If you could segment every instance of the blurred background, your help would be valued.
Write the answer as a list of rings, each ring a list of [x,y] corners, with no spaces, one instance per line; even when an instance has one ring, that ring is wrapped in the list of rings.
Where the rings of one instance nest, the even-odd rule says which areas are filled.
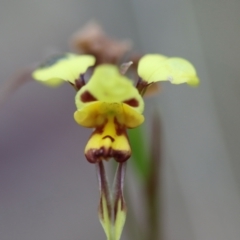
[[[159,111],[162,121],[163,161],[162,167],[163,205],[162,214],[165,240],[238,240],[240,236],[240,149],[239,145],[240,99],[240,44],[240,1],[232,0],[147,0],[64,0],[0,0],[0,83],[6,81],[19,69],[41,60],[52,52],[69,51],[69,37],[90,20],[94,19],[102,25],[108,34],[121,39],[125,38],[133,40],[135,48],[145,53],[151,52],[187,58],[195,65],[202,83],[199,88],[193,89],[186,86],[174,86],[167,83],[162,84],[160,95],[147,99],[145,111],[147,120],[155,111]],[[99,196],[95,168],[85,160],[83,153],[84,146],[91,131],[78,126],[74,121],[72,116],[75,109],[73,89],[67,84],[55,89],[51,89],[34,82],[29,82],[12,95],[0,110],[0,240],[49,240],[106,239],[97,218],[97,208]],[[141,212],[139,195],[141,191],[136,183],[137,179],[129,166],[126,182],[130,187],[136,209]],[[145,125],[147,133],[150,122],[148,119]],[[123,240],[129,239],[124,231]]]

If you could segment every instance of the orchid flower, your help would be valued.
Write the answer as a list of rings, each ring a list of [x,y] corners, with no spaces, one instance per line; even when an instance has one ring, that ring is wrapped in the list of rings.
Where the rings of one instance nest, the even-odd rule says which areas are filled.
[[[138,79],[136,84],[124,74],[131,64],[127,64],[123,65],[124,72],[117,65],[111,64],[103,64],[95,65],[95,57],[91,55],[77,55],[68,53],[51,58],[39,66],[32,74],[33,78],[41,82],[51,86],[56,86],[65,81],[69,82],[77,91],[75,98],[76,107],[77,109],[74,114],[75,121],[80,125],[87,128],[92,128],[93,131],[85,147],[85,155],[87,160],[91,163],[96,164],[98,176],[100,193],[99,217],[105,232],[108,240],[118,240],[120,238],[126,217],[126,206],[123,195],[123,187],[126,164],[131,155],[131,147],[128,140],[127,129],[135,128],[144,122],[144,115],[143,117],[144,105],[143,96],[149,86],[155,82],[164,81],[168,81],[173,84],[179,84],[186,83],[193,86],[197,86],[199,82],[196,72],[191,63],[184,59],[175,57],[171,58],[157,54],[147,54],[140,59],[137,70]],[[113,197],[109,190],[103,163],[103,160],[107,161],[114,158],[119,164],[116,173]],[[91,69],[90,78],[86,81],[86,73],[89,68]]]

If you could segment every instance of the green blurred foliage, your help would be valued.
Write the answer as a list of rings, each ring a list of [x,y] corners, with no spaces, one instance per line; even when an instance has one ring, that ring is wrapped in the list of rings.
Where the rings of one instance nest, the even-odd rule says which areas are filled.
[[[133,166],[141,179],[145,182],[146,182],[149,176],[150,170],[150,162],[149,155],[146,144],[146,140],[144,137],[143,127],[139,125],[139,127],[132,129],[128,130],[129,139],[132,150],[132,157],[130,162],[134,165]]]

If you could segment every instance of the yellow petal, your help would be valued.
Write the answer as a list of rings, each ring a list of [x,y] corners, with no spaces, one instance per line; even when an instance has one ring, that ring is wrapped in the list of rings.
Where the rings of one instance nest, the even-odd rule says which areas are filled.
[[[92,128],[103,125],[106,118],[104,114],[101,113],[101,109],[103,104],[102,102],[94,102],[90,104],[79,110],[75,111],[74,116],[75,121],[79,124],[85,127]]]
[[[173,84],[178,84],[187,83],[190,85],[195,86],[199,84],[199,80],[197,76],[196,71],[192,64],[188,61],[184,59],[176,57],[172,58],[166,58],[165,56],[152,54],[143,57],[140,61],[138,67],[138,73],[141,78],[149,83],[149,84],[154,82],[161,81],[169,81]]]
[[[67,53],[55,56],[49,59],[45,62],[38,68],[34,71],[32,75],[35,80],[41,81],[47,84],[52,86],[56,86],[58,85],[63,81],[68,81],[74,84],[75,84],[75,80],[79,79],[80,75],[81,74],[85,73],[88,67],[93,66],[95,63],[95,59],[93,56],[89,55],[78,55]]]
[[[152,80],[152,76],[157,70],[161,65],[167,58],[166,56],[157,54],[146,54],[148,55],[144,55],[140,60],[138,64],[138,75],[144,80],[150,83],[155,82],[153,81]]]
[[[193,65],[188,61],[184,59],[175,57],[174,58],[170,58],[166,60],[165,67],[166,65],[165,72],[165,76],[168,76],[168,79],[172,82],[170,83],[177,84],[187,83],[190,85],[197,85],[200,83],[199,82],[196,71]]]
[[[126,104],[123,104],[124,118],[124,125],[128,128],[134,128],[140,125],[144,122],[144,116],[135,111],[134,109]]]
[[[91,128],[95,128],[101,126],[106,123],[109,117],[115,117],[118,123],[126,127],[127,128],[134,128],[140,125],[144,122],[144,116],[135,110],[135,109],[128,105],[124,103],[106,103],[98,101],[97,101],[90,103],[82,108],[76,111],[75,110],[74,117],[75,121],[79,124],[85,127]]]
[[[81,109],[92,101],[95,100],[107,103],[126,103],[135,109],[137,112],[142,113],[144,106],[143,100],[138,91],[133,85],[133,83],[126,77],[120,74],[119,70],[116,66],[108,64],[104,64],[96,67],[94,72],[92,76],[86,85],[80,89],[75,98],[76,104],[78,109]]]

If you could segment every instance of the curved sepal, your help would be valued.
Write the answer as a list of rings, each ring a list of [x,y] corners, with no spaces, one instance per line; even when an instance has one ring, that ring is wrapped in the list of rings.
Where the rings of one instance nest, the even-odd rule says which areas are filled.
[[[193,65],[188,61],[184,59],[176,57],[168,58],[165,56],[157,54],[150,54],[143,56],[140,60],[138,67],[138,75],[145,81],[149,84],[160,81],[169,81],[173,84],[179,84],[186,83],[192,86],[198,86],[199,82],[196,71]]]
[[[57,86],[63,82],[63,81],[67,81],[73,84],[75,84],[75,80],[79,79],[81,74],[85,73],[89,67],[94,65],[95,63],[95,59],[93,56],[89,55],[78,55],[69,53],[65,53],[65,54],[56,55],[50,58],[44,62],[33,72],[32,76],[34,79],[51,86]]]

